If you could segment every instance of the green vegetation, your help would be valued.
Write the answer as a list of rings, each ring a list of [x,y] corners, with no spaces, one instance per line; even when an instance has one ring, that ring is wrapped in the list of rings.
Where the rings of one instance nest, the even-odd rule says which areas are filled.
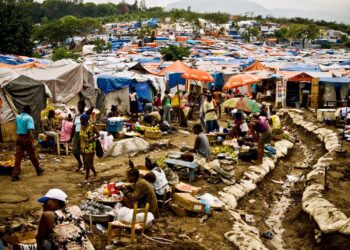
[[[56,0],[47,0],[42,3],[35,2],[31,0],[0,0],[0,52],[27,55],[32,54],[33,41],[51,45],[54,47],[63,46],[67,39],[79,36],[86,40],[86,34],[98,34],[102,33],[102,26],[104,23],[143,20],[156,17],[162,21],[167,17],[170,17],[172,21],[186,21],[192,23],[194,28],[193,35],[198,36],[202,27],[199,21],[200,18],[206,19],[218,25],[228,23],[230,15],[226,13],[198,13],[192,12],[190,8],[184,9],[174,9],[167,11],[160,7],[154,7],[140,10],[136,1],[132,4],[128,4],[124,2],[117,4],[97,4],[93,3],[77,4],[70,1]],[[280,18],[256,16],[254,19],[264,24],[271,22],[280,24],[283,28],[275,32],[275,37],[281,40],[289,38],[305,42],[306,39],[312,39],[317,37],[320,29],[330,29],[339,30],[350,34],[350,25],[335,22],[315,21],[311,19],[301,18]],[[140,39],[147,37],[154,39],[155,34],[155,30],[145,26],[136,32]],[[243,36],[248,40],[251,36],[255,36],[259,37],[260,33],[257,28],[251,28]],[[252,17],[244,16],[237,16],[234,21],[253,19]],[[341,39],[344,45],[348,45],[349,42],[345,35]],[[226,32],[222,27],[218,32],[218,34]],[[234,27],[237,25],[233,22],[231,26]],[[72,42],[71,47],[76,46]],[[97,45],[97,50],[101,50]]]
[[[71,50],[69,50],[63,47],[59,48],[55,48],[53,51],[53,53],[51,58],[54,62],[55,61],[63,59],[71,59],[76,60],[78,59],[80,55],[76,52]]]
[[[109,42],[105,43],[101,38],[97,38],[94,40],[94,44],[95,46],[93,50],[97,52],[98,53],[102,53],[104,51],[113,49],[112,48],[112,44]]]
[[[160,51],[165,61],[172,61],[181,60],[185,57],[188,57],[190,54],[190,49],[187,47],[182,46],[170,45],[171,46],[161,48]]]
[[[33,34],[33,38],[39,42],[45,42],[51,44],[55,47],[61,44],[62,45],[66,39],[71,38],[75,36],[80,36],[84,37],[95,30],[101,29],[101,25],[96,19],[88,18],[84,18],[80,19],[73,16],[66,16],[59,19],[48,21],[46,18],[41,25],[35,26]]]
[[[15,1],[9,0],[0,0],[0,52],[3,53],[15,54],[24,55],[31,55],[33,46],[31,39],[32,31],[32,23],[31,18],[26,15],[15,3]]]

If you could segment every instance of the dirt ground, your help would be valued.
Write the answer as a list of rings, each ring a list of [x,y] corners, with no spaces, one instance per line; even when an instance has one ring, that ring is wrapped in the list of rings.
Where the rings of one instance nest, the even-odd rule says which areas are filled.
[[[276,168],[259,184],[257,189],[239,201],[237,209],[254,216],[254,226],[258,228],[261,234],[267,231],[272,231],[275,237],[271,240],[261,237],[265,245],[270,249],[349,249],[350,239],[338,234],[323,235],[321,244],[317,245],[314,240],[316,224],[301,208],[301,199],[305,186],[303,180],[287,186],[288,192],[284,191],[287,175],[306,175],[310,169],[296,170],[295,167],[309,157],[310,166],[316,162],[326,151],[318,140],[294,126],[290,125],[289,129],[297,139],[295,146],[286,157],[279,161]],[[68,195],[70,204],[80,204],[85,198],[86,192],[94,189],[103,183],[125,179],[128,157],[124,156],[113,158],[96,159],[95,164],[99,177],[98,181],[88,184],[83,184],[84,174],[75,172],[76,163],[72,155],[66,156],[58,156],[52,153],[40,153],[40,162],[47,172],[38,178],[28,158],[22,164],[21,182],[12,183],[9,176],[0,176],[0,236],[14,232],[27,230],[36,226],[41,212],[41,207],[37,200],[51,188],[62,188]],[[232,229],[232,222],[227,211],[215,211],[209,219],[203,223],[199,222],[203,215],[194,214],[187,217],[178,217],[169,211],[161,211],[161,217],[146,234],[151,237],[165,238],[174,242],[169,246],[144,239],[135,247],[124,247],[130,249],[236,249],[234,245],[224,238],[224,233]],[[323,195],[350,217],[350,199],[348,190],[350,189],[350,174],[348,157],[340,158],[334,154],[334,163],[329,172],[329,188]],[[183,143],[192,147],[195,138],[193,134],[187,135],[179,133],[165,136],[161,140],[169,140],[172,146],[168,149],[159,149],[144,153],[140,153],[131,158],[137,166],[143,164],[145,155],[153,157],[163,157],[170,151],[176,151]],[[215,195],[226,185],[222,184],[208,184],[204,176],[200,176],[196,181],[190,184],[201,188],[201,192],[208,192]],[[104,249],[107,244],[106,239],[102,232],[93,227],[93,233],[89,236],[96,249]],[[14,153],[13,144],[1,144],[0,160],[13,157]],[[235,178],[239,179],[250,164],[242,163],[235,166]],[[285,208],[285,212],[281,213],[274,207],[279,203],[286,200],[290,203]],[[314,119],[313,114],[308,114],[308,119]],[[350,153],[350,146],[346,144],[346,148]],[[159,142],[151,139],[150,143]],[[228,118],[224,117],[222,124]],[[272,220],[272,225],[266,222]]]

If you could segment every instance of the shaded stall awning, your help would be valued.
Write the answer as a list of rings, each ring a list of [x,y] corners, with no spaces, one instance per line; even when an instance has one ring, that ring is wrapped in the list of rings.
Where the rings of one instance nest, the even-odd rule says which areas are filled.
[[[195,69],[190,69],[180,76],[188,80],[193,80],[207,82],[214,82],[215,80],[211,74],[205,71],[203,71]]]
[[[348,77],[323,77],[319,79],[319,82],[326,83],[343,84],[350,84],[350,78]]]
[[[253,75],[249,74],[237,74],[239,75],[235,75],[229,78],[229,80],[228,80],[223,88],[225,90],[242,87],[243,86],[259,82],[260,79],[257,77]]]

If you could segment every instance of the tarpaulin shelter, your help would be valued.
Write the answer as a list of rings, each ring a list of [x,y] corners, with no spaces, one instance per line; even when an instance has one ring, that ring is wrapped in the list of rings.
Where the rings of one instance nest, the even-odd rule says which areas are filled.
[[[27,63],[19,64],[15,65],[11,64],[0,63],[0,68],[13,68],[11,69],[18,68],[44,68],[48,65],[44,64],[35,62],[29,62]]]
[[[268,70],[268,68],[261,63],[262,62],[256,61],[255,62],[246,68],[245,69],[246,72],[253,71],[261,71]]]
[[[188,71],[192,69],[186,65],[186,64],[179,60],[176,61],[164,69],[157,73],[157,75],[161,75],[163,76],[167,74],[165,73],[183,73]]]
[[[95,96],[95,85],[93,75],[83,64],[81,64],[67,60],[60,60],[48,65],[44,68],[39,67],[37,68],[17,68],[13,69],[17,74],[24,75],[36,80],[44,82],[50,90],[52,94],[52,102],[66,103],[75,97],[80,93],[90,97],[94,100]]]
[[[124,112],[129,111],[129,93],[131,88],[135,87],[139,100],[139,110],[141,113],[142,109],[141,100],[144,99],[151,101],[153,100],[151,85],[151,83],[149,79],[140,75],[130,72],[123,72],[113,75],[99,75],[97,78],[97,84],[99,88],[102,92],[104,101],[104,108],[109,109],[112,104],[118,105],[119,109]]]
[[[10,69],[0,69],[0,98],[2,101],[2,107],[0,111],[2,137],[4,141],[10,141],[14,140],[16,135],[15,116],[23,110],[23,106],[27,105],[31,106],[33,118],[35,122],[35,127],[37,132],[41,132],[40,119],[41,111],[46,108],[46,103],[49,92],[44,83],[26,76],[18,74],[14,71]]]

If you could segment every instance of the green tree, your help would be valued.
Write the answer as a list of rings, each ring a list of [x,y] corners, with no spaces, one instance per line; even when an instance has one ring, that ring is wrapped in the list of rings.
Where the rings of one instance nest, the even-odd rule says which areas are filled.
[[[319,29],[317,25],[313,24],[306,25],[302,24],[294,24],[292,25],[291,25],[288,33],[289,37],[293,39],[294,40],[302,40],[302,44],[303,48],[305,47],[305,43],[306,39],[310,39],[311,40],[316,39],[319,35]]]
[[[280,29],[275,31],[275,37],[280,40],[286,39],[288,36],[288,29],[286,28],[280,28]]]
[[[93,50],[97,52],[98,53],[102,53],[104,50],[104,45],[105,45],[103,40],[101,38],[97,38],[94,40],[94,44],[95,46]]]
[[[24,13],[23,9],[17,6],[14,1],[10,0],[1,0],[0,3],[0,52],[5,53],[24,55],[31,55],[33,47],[33,44],[31,40],[32,32],[32,23],[31,19],[28,15]]]
[[[349,39],[347,35],[344,34],[341,36],[341,40],[343,44],[344,43],[345,44]]]
[[[161,48],[160,51],[165,61],[172,61],[181,60],[185,57],[188,57],[190,54],[191,53],[189,48],[187,47],[182,46],[170,45],[171,46]]]
[[[62,48],[55,48],[51,57],[52,60],[55,61],[63,59],[70,59],[77,60],[79,58],[79,54],[73,51],[69,50],[66,49],[66,48],[60,47]]]

